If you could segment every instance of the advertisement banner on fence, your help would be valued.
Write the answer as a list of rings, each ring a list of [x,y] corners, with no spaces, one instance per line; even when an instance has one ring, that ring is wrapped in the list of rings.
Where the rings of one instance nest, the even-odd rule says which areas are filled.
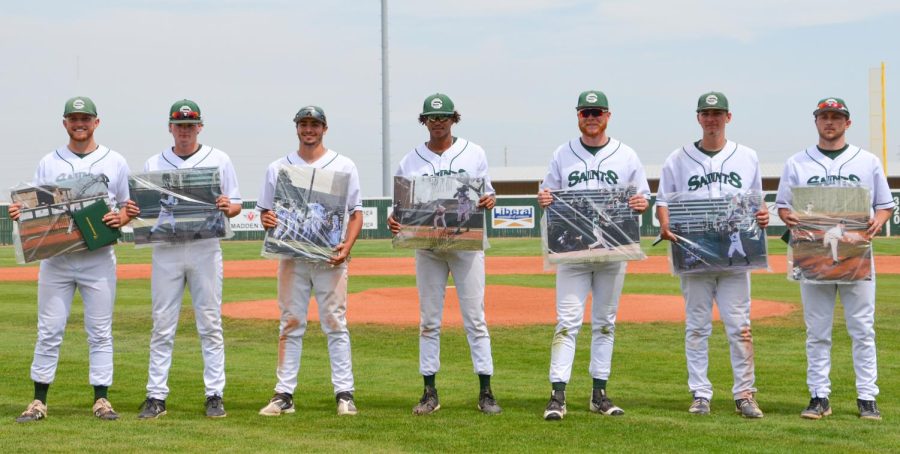
[[[492,211],[492,227],[495,229],[532,229],[535,225],[535,208],[532,206],[495,206]]]
[[[363,216],[363,224],[362,229],[367,230],[373,230],[378,229],[378,207],[362,207],[361,209]]]
[[[230,219],[231,231],[262,231],[263,229],[260,219],[260,213],[255,209],[243,208],[240,214]]]

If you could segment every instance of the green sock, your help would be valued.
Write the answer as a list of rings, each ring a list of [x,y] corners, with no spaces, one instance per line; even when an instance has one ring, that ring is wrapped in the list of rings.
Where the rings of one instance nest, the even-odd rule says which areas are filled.
[[[552,389],[555,391],[565,391],[566,387],[566,383],[564,382],[553,382],[552,385]]]
[[[435,386],[435,375],[431,375],[429,376],[423,376],[424,380],[424,384],[426,387],[430,387],[434,388]]]
[[[606,388],[607,380],[601,379],[595,379],[597,378],[593,379],[593,389],[604,389]]]
[[[478,377],[479,377],[480,389],[483,390],[490,389],[490,385],[491,377],[490,375],[483,375],[479,374]]]
[[[50,384],[48,383],[44,383],[34,382],[34,399],[40,401],[46,405],[47,397]]]
[[[108,386],[94,386],[94,397],[95,401],[101,398],[108,398]]]

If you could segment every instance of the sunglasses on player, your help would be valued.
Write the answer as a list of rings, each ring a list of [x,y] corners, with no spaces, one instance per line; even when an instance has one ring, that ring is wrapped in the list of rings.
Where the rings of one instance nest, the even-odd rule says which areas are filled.
[[[447,115],[436,115],[432,116],[428,116],[426,120],[430,123],[438,123],[438,122],[442,123],[448,121],[452,119],[452,117]]]
[[[594,108],[587,109],[583,109],[577,112],[581,118],[597,117],[601,117],[604,113],[608,112],[607,110]]]

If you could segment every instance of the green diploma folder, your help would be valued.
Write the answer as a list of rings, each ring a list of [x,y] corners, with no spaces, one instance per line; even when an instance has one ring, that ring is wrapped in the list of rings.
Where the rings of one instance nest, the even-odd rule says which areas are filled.
[[[94,250],[116,242],[121,236],[119,229],[113,229],[106,225],[102,220],[103,216],[111,210],[103,200],[99,200],[91,204],[72,214],[74,221],[78,227],[89,250]]]

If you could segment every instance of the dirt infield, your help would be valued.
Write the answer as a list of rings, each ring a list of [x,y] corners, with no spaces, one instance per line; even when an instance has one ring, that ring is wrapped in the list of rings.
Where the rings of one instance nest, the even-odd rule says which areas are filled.
[[[486,289],[486,318],[490,326],[509,325],[552,324],[556,321],[555,304],[555,290],[550,288],[530,288],[513,286],[489,285]],[[349,298],[347,316],[349,324],[380,324],[414,326],[419,324],[418,296],[415,288],[379,288],[351,294]],[[621,299],[617,319],[621,322],[675,322],[684,320],[683,300],[681,296],[624,294]],[[229,317],[276,320],[281,317],[276,300],[262,300],[223,304],[223,314]],[[791,312],[795,306],[789,304],[755,299],[752,303],[752,318],[782,316]],[[444,326],[462,326],[455,287],[448,287],[443,322]],[[318,320],[317,306],[313,302],[309,309],[309,320]],[[590,304],[585,312],[585,320],[590,321]],[[718,311],[714,309],[714,319],[719,320]]]
[[[543,323],[553,323],[555,319],[555,289],[489,285],[486,290],[486,317],[491,325],[517,325]],[[367,323],[412,326],[418,324],[418,296],[415,288],[379,288],[351,294],[349,298],[348,319],[352,325]],[[684,320],[683,300],[680,296],[624,294],[621,300],[617,320],[625,322],[675,322]],[[398,258],[356,258],[350,264],[350,276],[415,275],[415,263],[412,257]],[[554,271],[544,271],[542,257],[487,257],[486,272],[490,275],[529,274],[552,274]],[[226,278],[272,278],[276,276],[277,261],[272,260],[225,261],[224,272]],[[228,303],[222,306],[225,316],[236,318],[279,319],[279,311],[275,300]],[[647,260],[629,262],[628,274],[670,273],[666,256],[651,256]],[[794,309],[793,305],[771,301],[754,300],[752,308],[753,319],[786,315]],[[36,281],[38,273],[37,266],[0,268],[0,281]],[[150,264],[118,265],[118,279],[149,279],[151,272]],[[449,287],[444,322],[447,326],[460,326],[461,322],[455,288]],[[875,257],[877,274],[900,274],[900,256]],[[772,273],[785,274],[787,267],[786,256],[769,256]],[[309,311],[309,320],[318,320],[317,309],[314,302]],[[589,307],[584,318],[589,321],[590,313]],[[755,273],[767,273],[764,269]]]
[[[415,275],[414,257],[403,257],[401,258],[356,258],[350,262],[350,276],[407,275]],[[554,271],[544,271],[542,257],[486,257],[486,273],[490,275],[525,274],[552,274]],[[229,261],[224,262],[225,278],[270,278],[276,276],[277,260],[261,260]],[[629,274],[661,273],[666,274],[670,273],[667,256],[650,256],[646,260],[629,262],[627,270]],[[37,279],[38,273],[37,266],[0,268],[0,281],[33,281]],[[150,264],[119,264],[117,270],[118,278],[122,280],[135,279],[148,279],[151,274]],[[877,274],[900,274],[900,256],[875,256]],[[785,274],[787,269],[786,256],[772,255],[768,258],[773,273]],[[764,269],[754,273],[767,273]]]

